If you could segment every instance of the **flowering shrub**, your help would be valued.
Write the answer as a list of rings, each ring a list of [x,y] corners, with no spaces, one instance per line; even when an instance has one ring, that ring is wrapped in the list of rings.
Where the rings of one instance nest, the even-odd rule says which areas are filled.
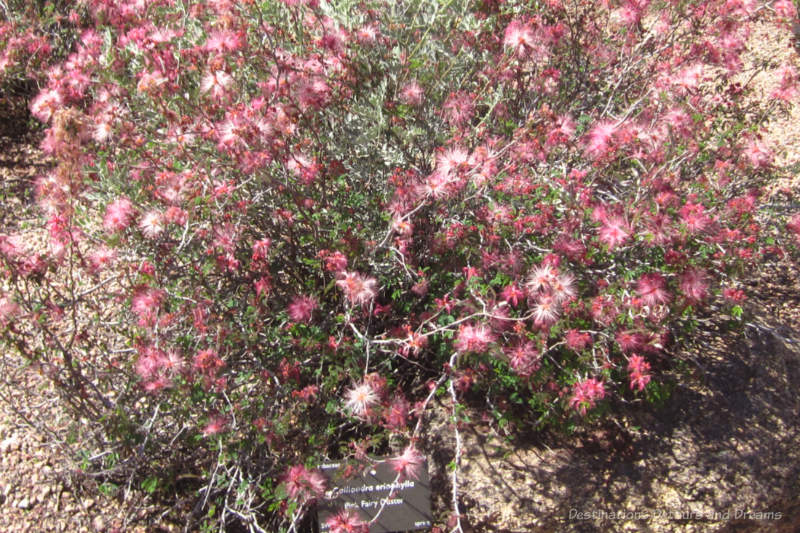
[[[312,465],[322,457],[391,454],[400,478],[419,468],[422,419],[435,394],[449,394],[454,416],[461,401],[480,401],[505,423],[589,417],[603,401],[642,398],[669,362],[669,346],[683,323],[699,311],[731,310],[744,297],[736,281],[762,254],[782,252],[758,208],[763,184],[773,176],[772,155],[752,117],[776,110],[795,94],[797,75],[789,68],[767,110],[747,98],[747,86],[737,82],[750,26],[757,17],[772,14],[781,29],[795,13],[791,2],[671,1],[437,3],[433,2],[257,2],[149,0],[118,2],[86,0],[86,22],[67,60],[52,68],[30,111],[48,127],[42,146],[58,163],[37,181],[37,199],[46,220],[46,246],[35,248],[14,232],[0,236],[0,254],[9,283],[0,301],[0,322],[6,344],[42,366],[81,415],[100,422],[125,461],[106,469],[137,467],[142,475],[176,475],[162,466],[190,458],[204,472],[201,507],[223,522],[238,520],[252,529],[292,527],[326,487]],[[362,529],[360,518],[345,513],[332,519],[332,529]]]
[[[24,83],[28,81],[41,82],[46,80],[48,69],[63,60],[76,37],[75,28],[81,18],[76,1],[51,2],[11,0],[0,5],[0,86],[7,90],[15,84]]]

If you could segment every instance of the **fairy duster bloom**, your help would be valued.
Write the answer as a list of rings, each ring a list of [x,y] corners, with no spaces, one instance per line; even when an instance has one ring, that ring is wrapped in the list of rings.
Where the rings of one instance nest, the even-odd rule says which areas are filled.
[[[131,224],[134,214],[134,206],[128,198],[123,196],[115,200],[107,206],[103,222],[104,228],[110,232],[118,232],[124,230]]]
[[[16,316],[21,313],[21,309],[17,303],[12,300],[10,296],[4,295],[0,297],[0,327],[4,327],[13,321]]]
[[[330,516],[325,523],[331,533],[368,533],[369,529],[368,524],[360,519],[357,514],[349,510],[342,510],[337,514]]]
[[[546,293],[539,296],[536,304],[533,309],[533,316],[535,324],[539,326],[547,326],[552,324],[558,320],[560,310],[558,304],[553,295],[549,293]]]
[[[683,274],[680,281],[680,288],[687,299],[693,302],[700,302],[708,296],[708,291],[709,285],[707,277],[705,273],[702,269],[692,268],[688,268]]]
[[[627,368],[629,372],[630,384],[631,391],[635,388],[642,391],[650,381],[651,377],[649,373],[650,368],[650,364],[641,356],[634,354],[629,359],[629,363]]]
[[[228,420],[223,416],[219,415],[216,415],[211,417],[202,432],[204,436],[209,437],[220,433],[225,430],[228,424]]]
[[[535,293],[539,291],[548,290],[551,284],[556,278],[556,273],[550,265],[544,264],[531,271],[527,280],[526,286],[531,292]]]
[[[379,397],[372,383],[366,380],[361,383],[348,390],[345,395],[345,409],[357,417],[364,417],[368,415],[370,409],[379,403]]]
[[[605,396],[605,392],[603,382],[594,378],[591,378],[576,382],[573,386],[573,394],[569,401],[569,405],[577,411],[583,416],[586,414],[587,410],[595,407],[597,401],[601,399]]]
[[[288,314],[291,320],[298,322],[302,322],[306,323],[311,320],[313,311],[317,308],[318,305],[316,300],[312,297],[304,296],[298,296],[288,305]]]
[[[377,281],[373,278],[369,278],[357,272],[342,272],[340,278],[335,284],[342,289],[347,299],[354,305],[365,305],[375,298],[377,291]]]
[[[504,32],[503,44],[513,55],[522,60],[529,59],[539,62],[547,61],[550,51],[547,45],[546,37],[540,31],[536,31],[530,24],[524,23],[518,20],[514,20],[509,23]]]
[[[475,353],[485,352],[489,346],[495,339],[489,328],[485,325],[482,324],[478,325],[462,325],[459,329],[458,337],[455,344],[458,351],[463,352],[477,352]]]
[[[232,83],[233,79],[229,74],[221,70],[218,70],[213,72],[207,72],[204,76],[201,81],[200,89],[201,93],[210,92],[214,98],[218,99],[224,96],[225,92]]]
[[[668,303],[671,297],[665,287],[665,278],[657,273],[644,274],[638,281],[637,286],[637,291],[644,305],[649,306]]]
[[[139,226],[143,234],[150,239],[155,239],[164,231],[164,222],[163,215],[157,211],[150,211],[143,215],[139,223]]]
[[[402,454],[394,458],[389,461],[392,468],[402,479],[419,479],[424,462],[423,456],[411,444],[404,449]]]
[[[631,231],[629,226],[623,218],[619,217],[608,217],[603,223],[599,231],[599,240],[604,243],[612,250],[624,243],[630,235]]]
[[[570,329],[565,334],[565,342],[567,347],[571,350],[579,352],[587,347],[591,341],[591,337],[588,333],[579,331],[575,329]]]
[[[606,154],[612,148],[614,135],[617,131],[618,125],[612,121],[604,121],[595,125],[589,130],[585,149],[588,156],[594,159],[598,158]]]
[[[527,377],[531,375],[539,369],[540,363],[540,354],[532,342],[528,341],[529,342],[519,343],[505,350],[506,355],[509,361],[509,365],[519,376]]]
[[[153,325],[161,305],[165,298],[165,291],[150,287],[143,287],[137,289],[131,301],[131,309],[136,314],[139,319],[139,325],[143,327],[148,327]]]
[[[296,500],[310,500],[322,496],[325,491],[325,479],[319,472],[315,471],[309,470],[302,465],[297,465],[289,468],[282,478],[282,480],[290,497]]]
[[[398,94],[398,98],[401,103],[414,107],[416,107],[422,104],[424,96],[424,91],[417,81],[411,81],[403,86]]]

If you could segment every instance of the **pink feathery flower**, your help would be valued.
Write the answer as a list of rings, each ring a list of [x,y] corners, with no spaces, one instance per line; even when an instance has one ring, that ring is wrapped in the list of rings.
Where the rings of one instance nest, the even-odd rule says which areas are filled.
[[[414,107],[416,107],[422,104],[424,96],[424,92],[422,88],[416,80],[414,80],[404,85],[401,89],[398,95],[398,98],[401,103]]]
[[[206,349],[197,352],[193,358],[193,369],[198,372],[208,377],[215,377],[218,373],[225,365],[224,361],[219,356],[215,350],[211,349]]]
[[[540,295],[533,309],[533,316],[535,324],[539,326],[547,326],[552,324],[558,320],[559,313],[560,311],[559,306],[552,294],[546,293]]]
[[[657,273],[650,273],[642,276],[637,283],[637,292],[641,298],[643,305],[650,306],[669,303],[670,299],[669,293],[665,288],[665,280],[661,274]]]
[[[141,74],[139,81],[137,85],[137,89],[139,92],[146,93],[153,91],[168,81],[159,70],[152,72],[145,72]]]
[[[386,427],[392,430],[397,431],[401,430],[406,427],[408,420],[410,405],[408,401],[400,392],[395,397],[392,402],[383,414],[383,419]]]
[[[641,348],[643,342],[641,334],[631,331],[621,331],[616,334],[615,339],[621,350],[626,353]]]
[[[375,298],[377,291],[377,281],[373,278],[369,278],[357,272],[342,272],[341,277],[336,283],[343,291],[347,299],[354,305],[365,305]]]
[[[516,307],[519,303],[519,302],[525,294],[521,289],[520,290],[514,282],[512,284],[505,286],[501,292],[501,296],[510,306]]]
[[[212,72],[207,72],[204,76],[201,81],[200,89],[201,93],[211,92],[213,98],[218,99],[222,98],[225,94],[228,88],[233,83],[233,79],[227,72],[220,70]]]
[[[569,329],[565,335],[565,342],[567,347],[572,350],[578,352],[587,347],[591,341],[591,337],[588,333],[579,331],[575,329]]]
[[[453,146],[440,153],[436,159],[436,170],[443,177],[447,177],[451,172],[461,170],[468,164],[469,158],[469,153],[463,148],[459,146]]]
[[[723,297],[728,301],[736,303],[744,301],[746,299],[746,295],[743,290],[729,287],[723,289]]]
[[[598,158],[604,155],[611,149],[614,136],[618,127],[616,123],[612,121],[604,121],[597,124],[589,131],[585,149],[588,156],[594,159]]]
[[[318,307],[317,301],[313,297],[305,296],[298,296],[288,305],[288,314],[291,320],[295,322],[300,322],[307,323],[311,321],[313,311]]]
[[[112,134],[112,127],[110,122],[102,121],[97,123],[93,129],[92,134],[92,138],[99,143],[104,143],[109,140]]]
[[[540,363],[540,354],[532,342],[528,341],[529,342],[519,343],[505,350],[505,353],[508,358],[510,367],[520,376],[527,377],[531,375],[539,369]]]
[[[460,127],[468,123],[472,118],[474,114],[474,106],[473,102],[474,98],[467,93],[459,91],[449,95],[442,108],[443,112],[445,118],[451,126]]]
[[[204,47],[208,51],[220,53],[234,51],[243,47],[244,43],[244,36],[245,35],[228,30],[224,31],[217,30],[210,33]]]
[[[369,524],[361,520],[356,513],[349,510],[343,510],[338,513],[329,517],[325,523],[330,533],[369,533]]]
[[[309,184],[313,183],[317,176],[320,168],[319,164],[307,155],[300,153],[296,153],[291,155],[286,164],[287,169],[291,171],[294,175],[304,183]]]
[[[31,114],[42,122],[45,123],[49,122],[53,115],[62,105],[63,99],[60,93],[55,89],[45,89],[36,96],[31,103],[30,108]]]
[[[599,239],[612,250],[624,243],[628,238],[631,232],[630,228],[626,221],[622,218],[617,216],[607,217],[599,231]]]
[[[136,372],[142,380],[149,380],[155,377],[161,368],[161,359],[159,356],[159,350],[152,348],[146,348],[137,361],[135,367]]]
[[[573,299],[576,295],[575,283],[575,277],[568,273],[563,273],[555,277],[555,278],[551,284],[550,289],[552,295],[555,301],[560,304]]]
[[[257,241],[253,243],[252,250],[252,260],[255,261],[265,260],[267,259],[272,242],[270,238],[265,238]]]
[[[540,291],[546,291],[550,289],[552,283],[556,280],[557,272],[550,264],[544,264],[531,271],[527,278],[526,286],[531,293],[536,293]]]
[[[680,288],[686,298],[692,302],[700,302],[708,296],[709,283],[705,271],[701,269],[693,268],[688,268],[681,277],[680,284]]]
[[[370,412],[371,408],[379,403],[379,395],[375,388],[374,382],[369,380],[364,380],[363,382],[348,390],[345,395],[345,409],[357,417],[366,417]]]
[[[123,196],[115,200],[107,206],[104,218],[103,225],[106,230],[110,232],[116,232],[124,230],[131,224],[134,213],[134,206],[128,198]]]
[[[319,472],[309,470],[302,465],[297,465],[290,468],[284,475],[281,480],[285,485],[287,492],[291,498],[300,501],[311,500],[323,496],[325,492],[325,479]]]
[[[796,213],[798,214],[793,215],[786,224],[786,228],[793,233],[796,239],[800,242],[800,213]]]
[[[211,417],[202,432],[205,437],[213,436],[220,433],[225,430],[226,426],[228,425],[228,421],[226,417],[220,415],[216,415]]]
[[[363,26],[356,30],[355,35],[358,42],[363,45],[369,45],[374,44],[377,40],[379,36],[379,32],[377,28],[373,25],[367,25]]]
[[[518,20],[514,20],[509,23],[504,32],[504,38],[503,42],[504,46],[510,49],[519,57],[524,57],[529,50],[533,49],[536,45],[534,33],[531,27],[527,24],[522,23]]]
[[[428,176],[425,181],[420,187],[420,194],[429,195],[438,200],[451,194],[452,187],[454,179],[449,177],[448,175],[438,171],[435,171]]]
[[[183,371],[186,365],[183,357],[177,350],[170,350],[160,358],[160,365],[171,377]]]
[[[154,324],[157,313],[165,297],[164,291],[150,287],[138,288],[131,301],[131,309],[139,318],[139,325],[143,327],[148,327]]]
[[[779,16],[788,19],[792,20],[797,18],[797,12],[796,8],[794,4],[791,0],[776,0],[772,5],[772,7]]]
[[[763,142],[752,140],[744,148],[743,153],[753,168],[759,169],[769,167],[773,159],[773,152],[767,148]]]
[[[114,250],[105,246],[100,246],[89,256],[89,262],[90,270],[95,273],[103,270],[114,263],[117,257],[117,252]]]
[[[692,233],[696,233],[701,232],[706,229],[711,222],[711,219],[705,213],[705,207],[701,204],[688,202],[678,211],[681,217],[681,221],[685,224],[688,230]]]
[[[550,55],[550,50],[548,46],[548,38],[541,31],[537,31],[529,24],[520,22],[519,20],[514,20],[505,28],[503,44],[505,48],[509,49],[516,57],[522,60],[529,59],[540,63],[547,61]]]
[[[152,379],[143,383],[143,387],[146,392],[152,393],[156,393],[167,388],[171,387],[171,381],[166,377],[162,375],[158,375]]]
[[[163,231],[165,227],[163,215],[157,211],[149,211],[143,215],[139,223],[139,227],[144,235],[149,238],[154,239],[158,237]]]
[[[409,445],[404,450],[402,454],[394,458],[389,460],[391,467],[399,476],[401,480],[406,479],[419,479],[424,461],[423,456],[416,449],[413,445]]]
[[[570,115],[566,114],[557,117],[548,133],[547,138],[545,143],[546,147],[551,147],[566,142],[573,137],[577,129],[574,119]]]
[[[677,75],[672,76],[671,79],[672,84],[685,90],[697,88],[703,79],[703,66],[700,62],[683,68]]]
[[[780,77],[780,85],[771,93],[770,97],[780,99],[789,102],[793,100],[798,94],[798,74],[796,69],[790,64],[783,64],[777,73]],[[791,1],[787,3],[791,5]]]
[[[4,327],[14,320],[14,319],[21,311],[20,306],[7,295],[3,295],[0,299],[0,326]]]
[[[21,256],[26,250],[25,242],[22,236],[19,234],[6,235],[0,234],[0,254],[12,260]]]
[[[342,252],[338,251],[331,252],[324,250],[317,255],[324,259],[326,271],[338,273],[338,272],[342,272],[348,267],[348,259]]]
[[[584,417],[588,409],[596,407],[596,402],[605,397],[605,392],[603,382],[593,378],[589,378],[576,382],[573,386],[573,394],[569,401],[569,405],[576,410]]]
[[[470,325],[464,325],[460,326],[458,336],[455,345],[458,351],[463,352],[484,352],[488,349],[489,345],[495,341],[494,336],[486,325],[480,324],[476,326]]]

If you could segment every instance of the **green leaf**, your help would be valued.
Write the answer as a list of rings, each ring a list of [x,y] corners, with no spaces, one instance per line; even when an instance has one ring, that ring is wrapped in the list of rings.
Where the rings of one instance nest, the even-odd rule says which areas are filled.
[[[143,490],[149,494],[153,494],[157,488],[158,484],[158,478],[154,477],[149,477],[142,482],[141,487]]]

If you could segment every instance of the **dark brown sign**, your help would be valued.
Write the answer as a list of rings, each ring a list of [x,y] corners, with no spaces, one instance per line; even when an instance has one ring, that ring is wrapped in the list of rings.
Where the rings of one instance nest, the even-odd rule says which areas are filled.
[[[387,459],[379,461],[366,469],[363,475],[355,475],[349,478],[342,476],[347,465],[343,463],[329,463],[319,466],[320,470],[327,479],[329,488],[324,499],[318,503],[319,532],[324,533],[330,531],[328,520],[343,512],[348,512],[369,525],[369,533],[386,533],[425,529],[430,528],[432,524],[430,480],[427,468],[427,461],[423,461],[421,467],[416,470],[415,477],[402,478]]]

